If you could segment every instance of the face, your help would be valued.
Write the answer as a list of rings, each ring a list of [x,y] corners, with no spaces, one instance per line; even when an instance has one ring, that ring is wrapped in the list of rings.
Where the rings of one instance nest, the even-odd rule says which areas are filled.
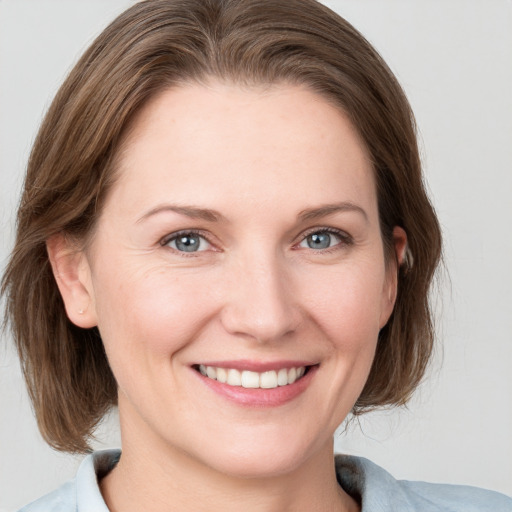
[[[74,321],[98,325],[118,385],[123,441],[181,455],[224,473],[242,475],[283,474],[332,446],[332,433],[352,408],[365,383],[373,359],[379,330],[389,319],[395,296],[395,266],[386,264],[380,232],[374,178],[365,149],[348,118],[321,97],[302,87],[287,85],[247,90],[214,82],[210,86],[190,85],[168,90],[157,97],[136,117],[120,158],[119,177],[106,202],[91,243],[82,259],[80,278],[87,293],[86,312]]]

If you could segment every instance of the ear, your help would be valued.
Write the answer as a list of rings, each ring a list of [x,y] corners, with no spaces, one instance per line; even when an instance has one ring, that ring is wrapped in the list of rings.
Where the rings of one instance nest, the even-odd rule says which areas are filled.
[[[407,247],[407,235],[404,229],[396,225],[393,230],[393,235],[394,257],[387,264],[386,274],[387,274],[382,296],[381,314],[380,323],[380,328],[384,327],[392,313],[396,301],[398,284],[398,268],[404,263]]]
[[[47,250],[53,273],[63,300],[68,318],[76,325],[83,328],[90,328],[97,325],[90,268],[85,253],[77,248],[76,244],[63,234],[59,233],[53,236],[46,241]]]

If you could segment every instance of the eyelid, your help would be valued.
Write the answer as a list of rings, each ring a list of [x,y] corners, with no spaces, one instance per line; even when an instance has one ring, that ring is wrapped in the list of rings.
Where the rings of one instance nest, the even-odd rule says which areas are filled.
[[[339,246],[349,246],[353,244],[354,240],[352,236],[345,231],[340,229],[327,226],[316,226],[306,230],[305,232],[301,233],[299,241],[294,245],[294,248],[298,248],[299,244],[303,242],[309,235],[317,233],[326,233],[333,234],[337,236],[341,239],[341,242],[331,247],[321,250],[315,249],[314,252],[327,252],[341,247]]]
[[[341,242],[331,247],[321,250],[315,250],[315,252],[325,252],[330,250],[334,250],[340,246],[348,246],[353,244],[353,237],[345,231],[340,229],[327,226],[315,226],[301,233],[299,240],[294,244],[293,248],[298,249],[299,244],[303,242],[309,235],[316,233],[328,233],[333,234],[340,238]],[[172,241],[183,235],[197,235],[203,238],[210,246],[208,250],[218,251],[219,250],[213,242],[212,242],[210,234],[200,229],[195,229],[184,229],[176,231],[164,236],[159,242],[161,246],[165,247]],[[169,247],[168,248],[185,256],[191,256],[198,253],[186,253]],[[197,251],[200,252],[207,252],[205,251]]]
[[[201,237],[207,242],[209,246],[208,250],[217,250],[216,246],[211,240],[209,234],[199,229],[185,229],[173,232],[163,237],[159,242],[162,247],[166,247],[172,241],[177,239],[178,237],[186,235],[196,235]],[[191,256],[195,254],[194,252],[187,253],[168,247],[170,249],[182,255]],[[207,252],[205,251],[196,251],[199,252]]]

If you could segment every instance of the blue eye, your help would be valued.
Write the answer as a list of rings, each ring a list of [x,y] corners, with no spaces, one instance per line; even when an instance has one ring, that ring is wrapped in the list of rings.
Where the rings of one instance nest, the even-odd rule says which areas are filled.
[[[164,245],[166,245],[175,250],[182,252],[197,252],[207,250],[210,246],[209,242],[205,238],[198,234],[193,232],[187,232],[175,235],[167,240]]]
[[[339,234],[324,230],[319,230],[321,231],[316,231],[309,234],[303,239],[299,245],[301,247],[308,247],[306,248],[321,250],[330,248],[339,244],[343,241],[343,237]]]

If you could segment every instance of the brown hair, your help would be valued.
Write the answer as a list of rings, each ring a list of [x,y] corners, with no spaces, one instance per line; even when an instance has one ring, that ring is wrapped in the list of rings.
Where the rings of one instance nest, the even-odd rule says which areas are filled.
[[[390,70],[369,43],[347,22],[315,0],[148,0],[135,4],[110,24],[83,55],[58,92],[42,124],[30,156],[17,223],[17,240],[2,282],[2,293],[7,297],[6,309],[41,432],[48,443],[61,451],[87,451],[89,439],[96,424],[117,400],[116,382],[109,367],[98,330],[78,328],[68,320],[46,253],[46,240],[60,232],[82,241],[92,232],[107,192],[114,181],[115,158],[125,127],[139,109],[158,92],[173,85],[217,77],[241,85],[287,83],[304,84],[342,108],[358,130],[373,161],[377,186],[381,229],[388,259],[391,255],[393,226],[403,226],[408,236],[409,263],[398,269],[398,294],[394,314],[380,333],[375,360],[365,387],[353,410],[357,414],[378,406],[405,403],[423,375],[432,351],[433,331],[427,293],[442,250],[439,225],[424,188],[413,117],[405,95]]]

